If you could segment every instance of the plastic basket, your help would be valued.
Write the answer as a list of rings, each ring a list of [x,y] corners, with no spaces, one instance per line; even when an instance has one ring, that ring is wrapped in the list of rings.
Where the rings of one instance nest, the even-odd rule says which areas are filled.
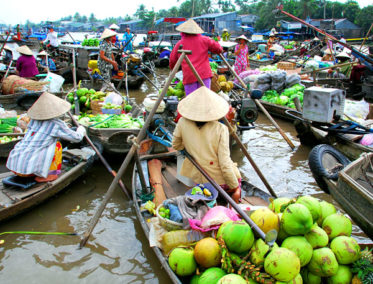
[[[92,114],[100,114],[102,109],[103,108],[101,108],[104,103],[105,102],[99,101],[91,101],[91,104]]]
[[[120,109],[109,109],[101,108],[102,113],[105,114],[121,114],[122,110]]]
[[[163,208],[163,204],[161,204],[157,207],[156,212],[156,216],[157,216],[162,227],[169,231],[179,230],[183,228],[183,224],[181,223],[175,222],[165,218],[164,219],[161,215],[160,217],[159,210],[162,206]]]

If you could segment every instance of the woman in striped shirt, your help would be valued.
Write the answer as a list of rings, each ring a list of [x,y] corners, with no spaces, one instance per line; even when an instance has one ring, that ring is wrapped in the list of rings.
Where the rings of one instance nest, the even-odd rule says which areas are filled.
[[[62,154],[62,148],[59,140],[64,139],[73,142],[78,142],[82,140],[86,132],[84,127],[80,126],[76,131],[71,130],[62,120],[57,118],[70,110],[71,106],[68,102],[57,97],[45,91],[29,110],[27,114],[31,119],[25,136],[15,147],[10,153],[6,166],[11,171],[20,176],[36,176],[35,180],[38,182],[43,182],[55,180],[61,172]]]

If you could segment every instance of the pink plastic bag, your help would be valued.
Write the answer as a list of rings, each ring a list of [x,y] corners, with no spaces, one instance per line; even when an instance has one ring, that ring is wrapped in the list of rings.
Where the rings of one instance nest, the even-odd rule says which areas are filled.
[[[215,206],[208,211],[202,219],[202,220],[193,219],[189,219],[189,223],[191,227],[193,230],[197,230],[203,232],[214,230],[219,228],[221,224],[225,222],[230,220],[235,221],[240,220],[239,215],[234,211],[228,208],[221,206]]]
[[[369,145],[373,144],[373,134],[365,134],[361,140],[360,139],[360,144],[365,146],[369,146]]]

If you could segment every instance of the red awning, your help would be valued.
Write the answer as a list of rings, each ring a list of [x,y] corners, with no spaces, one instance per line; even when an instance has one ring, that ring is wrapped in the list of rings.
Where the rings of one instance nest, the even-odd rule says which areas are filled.
[[[184,21],[186,21],[186,18],[185,18],[179,17],[181,18],[164,18],[163,22],[164,20],[164,22],[177,23]]]

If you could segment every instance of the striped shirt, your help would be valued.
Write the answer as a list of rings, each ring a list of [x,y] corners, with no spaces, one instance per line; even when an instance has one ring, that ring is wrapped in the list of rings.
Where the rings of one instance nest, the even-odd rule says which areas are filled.
[[[49,170],[51,164],[54,156],[56,143],[59,139],[64,139],[73,142],[78,142],[82,140],[83,136],[72,130],[61,120],[57,119],[51,119],[49,120],[31,120],[24,138],[18,143],[10,153],[6,165],[8,169],[17,173],[26,175],[31,174],[42,177],[47,177]]]

